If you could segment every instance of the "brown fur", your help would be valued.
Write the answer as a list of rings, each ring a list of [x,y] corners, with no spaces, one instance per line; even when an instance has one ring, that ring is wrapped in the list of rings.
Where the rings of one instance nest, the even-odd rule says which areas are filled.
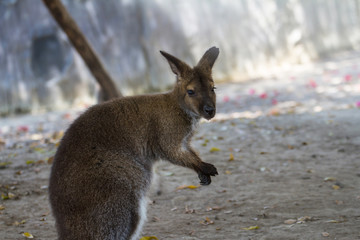
[[[217,172],[216,168],[211,164],[203,162],[190,146],[190,141],[195,125],[201,117],[209,119],[215,115],[215,100],[214,85],[211,75],[211,69],[220,51],[214,47],[206,52],[196,67],[192,68],[169,54],[161,52],[168,61],[172,70],[178,77],[173,91],[167,93],[120,98],[101,104],[92,107],[74,121],[65,134],[57,151],[51,173],[49,189],[50,200],[60,239],[82,240],[87,239],[134,239],[139,232],[141,216],[140,200],[144,198],[150,183],[153,163],[159,159],[167,160],[175,164],[193,169],[198,175],[203,185],[211,184],[211,176],[215,176]]]

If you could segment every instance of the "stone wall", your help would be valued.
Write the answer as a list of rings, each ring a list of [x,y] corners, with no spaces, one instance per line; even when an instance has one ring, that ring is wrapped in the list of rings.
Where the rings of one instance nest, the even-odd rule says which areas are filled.
[[[81,0],[62,0],[84,33],[124,95],[163,90],[172,85],[174,80],[166,62],[158,52],[163,49],[194,65],[206,49],[216,45],[221,51],[214,74],[217,79],[226,80],[236,80],[259,77],[277,69],[325,57],[343,50],[358,50],[360,42],[360,0],[240,0],[236,1],[224,0]],[[79,56],[71,46],[66,37],[58,27],[40,0],[0,0],[0,113],[4,114],[11,113],[66,108],[81,104],[91,104],[95,102],[98,87]]]

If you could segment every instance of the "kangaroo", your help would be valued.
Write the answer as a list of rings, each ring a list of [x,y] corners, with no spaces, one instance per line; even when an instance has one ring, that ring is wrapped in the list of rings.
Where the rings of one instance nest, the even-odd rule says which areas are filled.
[[[49,187],[49,196],[53,214],[55,218],[59,239],[64,240],[108,240],[112,239],[123,240],[137,240],[139,236],[146,217],[146,193],[150,185],[153,165],[158,159],[163,159],[175,164],[192,169],[197,173],[202,185],[210,185],[211,177],[218,174],[217,169],[211,164],[202,161],[195,151],[190,146],[190,141],[195,127],[201,117],[208,120],[214,117],[216,110],[216,99],[214,82],[210,73],[219,53],[219,48],[213,47],[207,50],[197,65],[193,68],[177,58],[163,51],[159,51],[167,60],[172,71],[176,76],[176,83],[172,91],[160,94],[126,97],[116,99],[90,107],[72,123],[64,135],[55,156],[51,172]]]

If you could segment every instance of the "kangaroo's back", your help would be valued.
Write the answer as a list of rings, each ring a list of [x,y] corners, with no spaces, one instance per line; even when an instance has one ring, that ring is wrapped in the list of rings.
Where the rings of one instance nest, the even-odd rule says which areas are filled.
[[[178,67],[183,67],[182,78],[190,80],[188,84],[177,84],[170,93],[120,98],[91,107],[77,119],[73,123],[66,132],[57,151],[52,168],[49,187],[50,200],[60,239],[136,239],[140,233],[141,229],[146,217],[146,193],[150,184],[153,163],[159,159],[165,159],[176,164],[194,169],[198,174],[202,184],[210,184],[210,176],[217,174],[216,168],[210,164],[203,162],[191,148],[189,144],[194,125],[202,116],[209,119],[215,114],[213,83],[207,74],[205,68],[192,72],[190,67],[181,65],[173,59],[168,60],[170,55],[166,57],[171,65],[174,60]],[[195,79],[202,78],[203,83],[196,83]],[[197,96],[189,91],[188,87],[197,92]]]

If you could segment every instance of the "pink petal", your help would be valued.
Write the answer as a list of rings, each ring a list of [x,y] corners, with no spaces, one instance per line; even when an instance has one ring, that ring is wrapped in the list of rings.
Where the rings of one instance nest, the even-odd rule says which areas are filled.
[[[315,88],[317,87],[317,83],[313,80],[310,80],[308,84],[310,87]]]
[[[20,132],[28,132],[29,130],[28,126],[24,126],[26,125],[22,126],[18,126],[17,131]]]
[[[260,98],[265,99],[267,98],[267,94],[265,93],[263,93],[259,95]]]
[[[275,99],[272,99],[272,105],[277,105],[278,103],[279,102]]]
[[[351,81],[352,79],[352,75],[348,74],[344,76],[344,80],[347,82]]]
[[[356,103],[356,107],[360,108],[360,101],[357,101]]]
[[[223,101],[225,102],[229,102],[230,100],[229,96],[224,96]]]
[[[66,113],[63,115],[63,119],[71,119],[71,114],[70,113]]]
[[[249,93],[250,95],[254,95],[256,93],[255,89],[249,89]]]

